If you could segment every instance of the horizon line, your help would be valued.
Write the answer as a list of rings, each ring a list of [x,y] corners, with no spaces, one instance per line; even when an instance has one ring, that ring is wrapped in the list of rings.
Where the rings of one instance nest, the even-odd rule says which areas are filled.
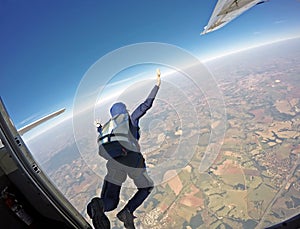
[[[205,59],[202,60],[203,63],[206,63],[220,58],[234,54],[245,51],[256,48],[260,47],[277,43],[289,40],[298,39],[300,38],[300,35],[297,36],[286,38],[277,39],[277,40],[270,42],[265,42],[253,45],[249,47],[227,52],[213,57],[209,57]]]

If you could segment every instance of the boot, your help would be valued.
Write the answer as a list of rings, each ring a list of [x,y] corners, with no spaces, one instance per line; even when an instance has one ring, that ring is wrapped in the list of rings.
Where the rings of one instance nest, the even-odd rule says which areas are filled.
[[[106,215],[104,213],[104,205],[103,200],[97,197],[96,197],[91,200],[91,201],[87,206],[87,212],[89,216],[92,220],[93,225],[95,229],[110,229],[110,222]]]
[[[124,208],[124,209],[120,211],[117,215],[117,218],[124,223],[124,227],[128,229],[135,229],[134,223],[133,221],[135,217],[127,208]]]

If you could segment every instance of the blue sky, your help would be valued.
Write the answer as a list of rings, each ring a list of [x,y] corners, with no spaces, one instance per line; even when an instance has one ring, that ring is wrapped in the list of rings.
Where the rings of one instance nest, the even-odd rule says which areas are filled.
[[[217,1],[207,0],[165,0],[161,1],[155,0],[99,1],[83,0],[0,0],[0,56],[1,96],[15,124],[19,127],[65,106],[70,111],[76,90],[81,79],[90,66],[107,53],[124,46],[141,42],[161,42],[179,46],[197,56],[200,60],[267,42],[293,37],[300,36],[300,2],[296,0],[271,0],[264,4],[254,7],[219,30],[200,36],[200,32],[207,23]]]

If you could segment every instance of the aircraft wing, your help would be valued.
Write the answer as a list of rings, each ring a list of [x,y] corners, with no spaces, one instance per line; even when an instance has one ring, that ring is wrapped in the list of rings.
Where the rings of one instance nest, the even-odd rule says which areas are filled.
[[[218,0],[212,15],[208,23],[204,28],[203,32],[200,34],[205,34],[209,32],[211,32],[218,29],[222,27],[235,18],[247,10],[258,4],[265,2],[265,0]]]
[[[18,130],[19,134],[22,135],[27,132],[30,131],[30,130],[44,122],[48,121],[50,119],[59,115],[65,111],[65,108],[63,108],[44,117],[43,117],[40,119],[21,128],[19,129]]]

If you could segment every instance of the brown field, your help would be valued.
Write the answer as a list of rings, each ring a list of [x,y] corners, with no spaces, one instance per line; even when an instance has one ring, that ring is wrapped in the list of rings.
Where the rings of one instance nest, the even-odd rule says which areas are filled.
[[[265,113],[264,109],[255,109],[257,110],[253,110],[249,112],[251,113],[255,116],[255,120],[259,120],[259,121],[263,119],[265,115]]]
[[[225,160],[223,164],[218,166],[217,170],[215,172],[216,175],[223,175],[227,174],[225,175],[234,174],[241,174],[242,170],[241,168],[234,164],[234,161],[230,160]]]
[[[181,181],[175,170],[170,170],[166,172],[164,176],[164,180],[167,180],[167,183],[172,190],[175,194],[177,196],[180,192],[181,191],[183,186]]]
[[[283,113],[291,115],[295,115],[295,112],[292,111],[292,108],[289,102],[285,100],[277,100],[275,104],[276,109],[281,113]]]
[[[250,176],[260,176],[260,171],[252,169],[244,169],[244,174]]]
[[[199,207],[203,208],[204,207],[204,203],[203,199],[195,196],[199,191],[193,184],[190,186],[191,190],[191,191],[184,196],[184,197],[180,199],[180,203],[189,207]]]
[[[273,119],[273,117],[271,116],[266,115],[265,110],[263,109],[256,109],[258,110],[253,110],[249,112],[252,113],[255,117],[254,116],[254,121],[261,123],[272,123]]]

